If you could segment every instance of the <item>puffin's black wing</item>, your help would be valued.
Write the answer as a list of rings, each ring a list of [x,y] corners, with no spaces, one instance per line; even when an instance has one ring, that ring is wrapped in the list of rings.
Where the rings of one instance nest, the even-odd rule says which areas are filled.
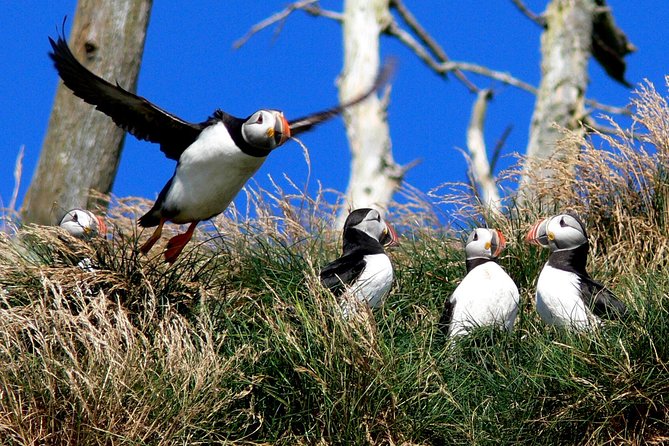
[[[608,319],[621,319],[625,317],[627,312],[626,306],[609,290],[603,285],[593,280],[589,277],[580,276],[580,285],[582,298],[586,304],[596,316]]]
[[[446,300],[441,316],[438,323],[439,328],[446,337],[450,327],[450,324],[452,321],[454,304],[451,302],[452,296]]]
[[[362,253],[355,251],[341,257],[325,266],[320,273],[321,283],[336,295],[342,294],[345,285],[350,285],[358,278],[365,267],[366,263]]]
[[[391,58],[384,66],[382,70],[377,77],[374,83],[369,89],[359,96],[343,104],[290,121],[289,124],[292,136],[311,130],[313,127],[338,115],[344,110],[365,100],[373,93],[380,88],[387,82],[394,70],[395,66],[395,61]]]
[[[161,151],[170,159],[178,160],[181,154],[198,136],[204,125],[189,123],[161,109],[145,99],[108,82],[96,75],[86,68],[75,58],[63,37],[59,36],[57,41],[49,38],[53,51],[49,55],[54,62],[55,67],[64,83],[74,94],[107,115],[119,126],[139,139],[161,144]]]

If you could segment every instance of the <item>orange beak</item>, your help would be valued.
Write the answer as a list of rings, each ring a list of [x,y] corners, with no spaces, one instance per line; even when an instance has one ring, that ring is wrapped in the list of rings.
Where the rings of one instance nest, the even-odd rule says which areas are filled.
[[[548,218],[539,221],[534,224],[530,229],[525,238],[526,242],[530,243],[535,245],[544,247],[548,245],[548,239],[546,231],[546,226],[548,222]]]
[[[496,229],[498,240],[497,246],[495,251],[493,254],[494,257],[498,257],[505,248],[506,247],[506,243],[505,238],[502,232],[501,231]]]
[[[388,239],[384,241],[383,246],[387,248],[396,247],[400,245],[397,234],[396,233],[394,229],[390,224],[386,222],[386,226],[388,233],[386,239]]]
[[[280,118],[277,122],[274,133],[276,140],[277,147],[283,144],[291,137],[291,133],[290,126],[282,112]]]
[[[100,218],[102,217],[96,215],[95,217],[96,217],[98,224],[98,235],[104,238],[106,236],[107,228],[103,218]]]

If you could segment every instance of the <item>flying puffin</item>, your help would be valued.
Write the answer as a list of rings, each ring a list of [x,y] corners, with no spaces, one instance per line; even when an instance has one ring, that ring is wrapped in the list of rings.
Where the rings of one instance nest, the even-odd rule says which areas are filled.
[[[526,236],[528,242],[550,249],[550,255],[538,278],[536,294],[536,308],[542,319],[548,324],[569,327],[576,329],[589,329],[601,324],[601,318],[616,319],[624,317],[627,311],[625,305],[607,288],[592,279],[586,270],[589,243],[585,227],[579,217],[572,213],[565,213],[541,220],[534,224]]]
[[[341,105],[288,122],[279,110],[261,109],[243,119],[217,109],[210,118],[200,123],[187,122],[161,109],[147,100],[101,78],[84,67],[73,55],[64,37],[59,35],[57,41],[49,38],[53,51],[49,54],[64,84],[77,96],[107,115],[120,127],[140,139],[160,144],[160,149],[167,158],[177,161],[175,173],[164,186],[152,208],[138,220],[141,227],[156,227],[155,231],[139,250],[145,255],[160,238],[163,226],[167,221],[179,224],[191,223],[186,232],[170,238],[164,255],[167,262],[173,263],[191,238],[199,221],[210,219],[224,211],[249,178],[257,171],[271,151],[282,145],[291,137],[312,129],[316,125],[340,114],[343,110],[364,100],[384,84],[392,70],[392,64],[387,64],[372,87],[358,97]]]
[[[340,296],[347,292],[354,298],[372,308],[380,307],[391,287],[394,276],[391,262],[384,248],[399,245],[397,236],[391,225],[385,222],[377,210],[368,208],[359,208],[350,213],[345,222],[343,232],[343,255],[325,266],[320,273],[320,277],[322,284],[333,292],[336,296]],[[346,317],[354,310],[344,301],[341,306]]]
[[[104,236],[106,232],[106,226],[104,220],[100,217],[87,210],[75,208],[67,212],[63,217],[59,223],[59,227],[65,229],[68,233],[77,238],[88,239],[98,235]]]
[[[513,329],[519,306],[519,292],[515,283],[496,261],[505,246],[505,239],[501,231],[495,229],[477,228],[471,232],[465,245],[466,263],[467,274],[457,287],[451,296],[445,303],[439,323],[441,330],[450,337],[465,335],[472,329],[477,327],[495,325],[502,327],[509,331]]]

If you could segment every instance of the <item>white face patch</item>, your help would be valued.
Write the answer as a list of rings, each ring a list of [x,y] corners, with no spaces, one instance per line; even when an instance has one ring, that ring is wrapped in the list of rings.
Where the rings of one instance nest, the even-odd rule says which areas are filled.
[[[465,253],[468,260],[477,258],[488,259],[494,259],[498,257],[505,246],[505,241],[503,235],[499,230],[487,228],[475,228],[470,234],[465,246]]]
[[[554,252],[572,249],[582,245],[587,242],[585,231],[580,222],[572,216],[567,214],[563,214],[551,218],[546,225],[546,233],[551,251]]]
[[[476,228],[469,236],[465,247],[466,259],[481,258],[489,259],[493,258],[492,249],[493,236],[491,230],[484,228]]]
[[[363,232],[373,238],[377,240],[381,240],[388,230],[385,222],[381,217],[380,213],[373,209],[370,210],[362,221],[353,227]]]
[[[241,132],[244,139],[250,145],[261,149],[270,150],[274,149],[280,144],[281,136],[277,130],[282,128],[282,123],[278,122],[282,117],[282,113],[275,110],[260,110],[255,113],[242,124]]]
[[[94,235],[98,229],[98,223],[96,218],[90,211],[78,209],[73,209],[64,216],[59,224],[59,226],[75,237],[79,238],[83,238],[89,235]]]

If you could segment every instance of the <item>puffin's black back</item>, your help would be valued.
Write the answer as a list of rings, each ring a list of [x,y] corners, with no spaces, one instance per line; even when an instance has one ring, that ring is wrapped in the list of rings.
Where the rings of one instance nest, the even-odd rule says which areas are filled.
[[[345,222],[343,233],[343,252],[342,256],[325,266],[320,273],[321,282],[336,295],[342,294],[345,285],[350,285],[356,280],[364,269],[366,263],[364,259],[366,255],[386,253],[383,246],[379,241],[355,227],[363,221],[371,209],[367,208],[357,209],[350,213]]]

